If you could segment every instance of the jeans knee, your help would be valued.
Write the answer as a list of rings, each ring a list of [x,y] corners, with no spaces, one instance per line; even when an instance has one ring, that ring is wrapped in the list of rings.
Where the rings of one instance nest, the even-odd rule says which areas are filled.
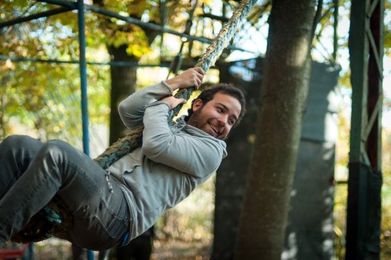
[[[41,150],[42,151],[45,153],[48,153],[54,155],[61,155],[64,151],[64,142],[59,140],[51,140],[44,144]]]
[[[69,151],[71,146],[67,143],[61,140],[51,140],[46,143],[42,147],[41,151],[44,155],[49,156],[55,161],[58,163],[64,162],[64,161],[68,160],[69,155],[70,155]]]
[[[27,157],[31,158],[35,155],[40,146],[40,141],[25,135],[13,135],[6,137],[0,144],[0,153],[3,155],[8,155],[12,154],[16,156],[20,156],[24,158]]]
[[[53,176],[57,175],[61,176],[57,174],[60,173],[63,168],[64,163],[64,159],[63,153],[61,148],[57,143],[57,142],[50,141],[48,142],[43,144],[37,155],[35,158],[34,162],[39,164],[34,166],[35,167],[39,167],[37,168],[43,167],[41,173],[42,174]]]
[[[34,139],[28,136],[24,135],[13,135],[6,137],[1,143],[2,146],[9,147],[24,147],[29,146]]]

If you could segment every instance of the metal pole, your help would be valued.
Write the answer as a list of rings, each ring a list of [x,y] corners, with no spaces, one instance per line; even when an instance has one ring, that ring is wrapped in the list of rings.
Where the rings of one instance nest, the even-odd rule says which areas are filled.
[[[36,0],[39,2],[44,2],[46,3],[58,5],[66,7],[72,7],[72,8],[76,6],[78,9],[78,4],[72,1],[64,0]]]
[[[56,8],[51,10],[38,13],[27,16],[21,17],[16,18],[8,21],[2,22],[0,24],[0,29],[4,28],[5,27],[12,26],[19,23],[27,22],[33,20],[58,14],[69,11],[74,9],[75,8],[67,7],[59,7],[61,8]]]
[[[350,139],[348,193],[346,240],[346,252],[345,259],[380,259],[380,231],[381,209],[381,187],[382,183],[381,164],[381,116],[382,90],[383,26],[384,0],[353,0],[351,8],[351,23],[349,35],[349,44],[352,90],[352,109]]]
[[[81,100],[82,122],[82,126],[83,150],[86,155],[90,155],[89,144],[89,131],[88,129],[89,125],[88,106],[87,83],[87,75],[86,52],[85,29],[84,4],[83,0],[77,0],[78,12],[78,19],[79,41],[79,64],[80,72],[81,94]],[[91,250],[87,250],[87,260],[94,260],[93,252]]]
[[[171,62],[169,61],[163,61],[158,64],[140,64],[136,62],[126,61],[120,61],[98,62],[88,62],[87,60],[86,65],[103,66],[128,67],[136,67],[140,68],[147,67],[170,67]],[[15,56],[11,56],[1,55],[0,53],[0,60],[10,60],[13,62],[35,62],[53,64],[80,64],[79,60],[68,60],[50,59],[30,58]],[[186,64],[187,67],[191,67],[195,65],[194,64]]]
[[[89,124],[88,109],[87,83],[86,60],[86,51],[85,30],[84,9],[84,5],[83,0],[78,0],[78,13],[79,45],[79,60],[81,91],[81,101],[82,123],[83,150],[85,154],[89,155],[90,151],[89,150],[89,135],[88,128]]]

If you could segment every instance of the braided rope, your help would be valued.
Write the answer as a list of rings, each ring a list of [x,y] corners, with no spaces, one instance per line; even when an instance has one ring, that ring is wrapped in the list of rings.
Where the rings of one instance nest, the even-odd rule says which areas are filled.
[[[214,65],[216,61],[228,44],[244,21],[251,9],[258,0],[243,0],[235,11],[230,19],[223,27],[213,42],[208,47],[206,51],[198,61],[195,67],[201,67],[205,72],[209,70],[210,67]],[[137,148],[141,147],[143,126],[131,130],[125,137],[121,138],[109,147],[100,155],[94,159],[102,168],[106,169],[123,156],[131,152]],[[195,90],[193,88],[179,90],[176,96],[188,100],[191,94]],[[177,107],[174,111],[174,116],[178,113],[181,107]]]

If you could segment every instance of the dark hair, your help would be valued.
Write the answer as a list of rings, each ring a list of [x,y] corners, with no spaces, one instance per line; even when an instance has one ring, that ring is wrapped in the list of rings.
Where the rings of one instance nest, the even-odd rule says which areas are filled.
[[[214,98],[215,94],[218,93],[222,93],[230,96],[236,98],[239,102],[241,106],[241,111],[237,120],[234,126],[238,125],[241,120],[245,114],[246,110],[246,102],[244,94],[242,90],[236,87],[231,84],[223,83],[219,83],[217,84],[211,85],[205,88],[194,100],[197,99],[201,99],[204,105]],[[187,121],[193,113],[192,107],[188,110],[188,114],[185,119]]]

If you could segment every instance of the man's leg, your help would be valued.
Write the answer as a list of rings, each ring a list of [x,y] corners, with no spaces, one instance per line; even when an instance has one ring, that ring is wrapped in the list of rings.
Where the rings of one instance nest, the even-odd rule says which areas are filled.
[[[12,186],[23,173],[27,168],[36,155],[42,144],[39,140],[34,139],[28,136],[17,135],[13,135],[6,138],[0,143],[0,201],[5,194]],[[0,245],[4,244],[6,239],[0,232]],[[3,211],[0,206],[0,217]],[[0,222],[3,226],[5,223]]]
[[[18,135],[14,135],[6,138],[0,144],[0,200],[9,189],[24,172],[30,164],[36,155],[39,150],[42,146],[42,142],[36,139],[34,139],[28,136]]]
[[[65,205],[72,213],[74,220],[74,227],[69,232],[72,241],[83,247],[96,248],[113,246],[127,229],[129,216],[123,195],[117,183],[109,184],[106,179],[105,171],[87,156],[64,142],[60,141],[50,141],[43,145],[32,162],[25,171],[6,193],[0,201],[0,223],[4,223],[0,228],[0,239],[8,239],[28,222],[29,218],[35,214],[42,208],[57,194],[64,201]]]

